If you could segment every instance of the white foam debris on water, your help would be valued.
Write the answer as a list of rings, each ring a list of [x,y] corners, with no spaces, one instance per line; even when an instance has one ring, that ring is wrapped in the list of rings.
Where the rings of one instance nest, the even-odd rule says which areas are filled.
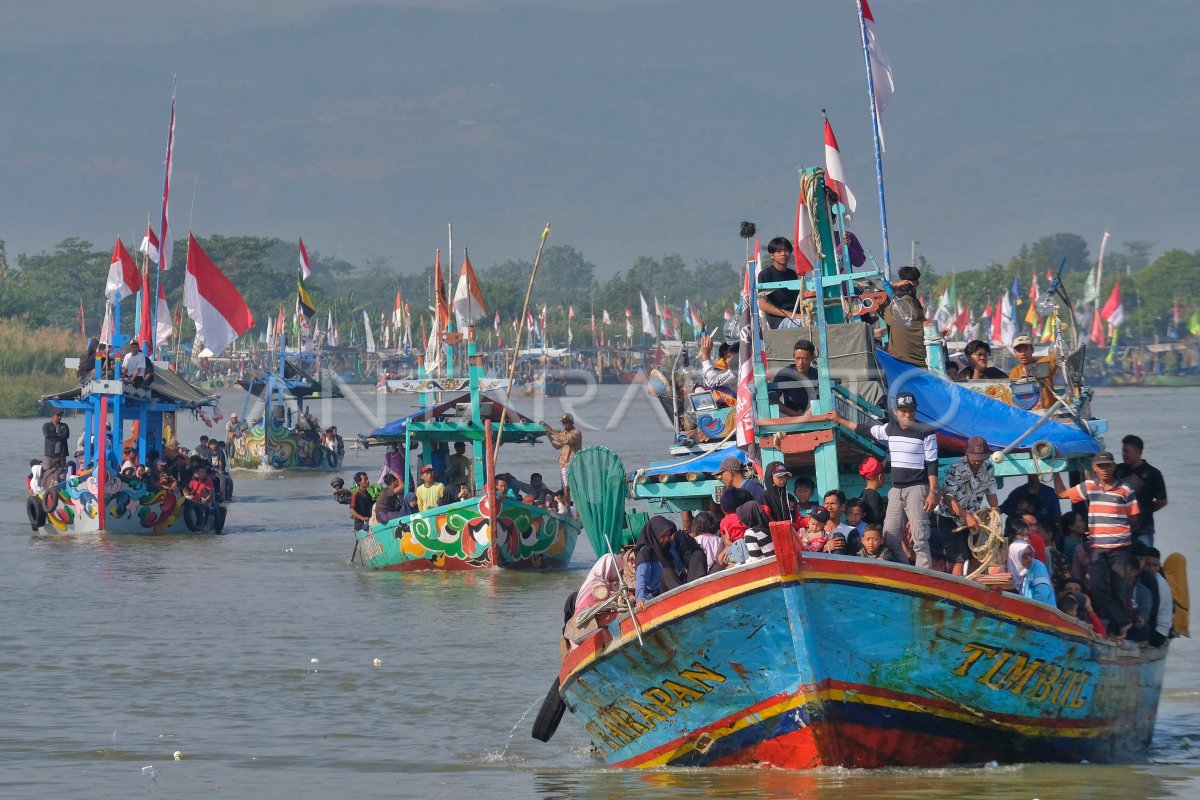
[[[181,761],[182,759],[182,755],[181,751],[176,750],[173,754],[173,757],[175,761]]]
[[[285,554],[290,554],[294,553],[294,548],[290,547],[285,550]]]
[[[993,760],[986,763],[985,767],[994,769],[999,766],[997,761]]]
[[[314,657],[310,659],[310,663],[314,664],[318,664],[320,663],[319,659]]]
[[[379,658],[374,658],[373,661],[373,665],[376,667],[380,667],[382,664],[382,660]]]

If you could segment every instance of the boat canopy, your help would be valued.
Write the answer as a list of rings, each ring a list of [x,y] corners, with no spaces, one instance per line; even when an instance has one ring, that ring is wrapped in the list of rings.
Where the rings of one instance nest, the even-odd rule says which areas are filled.
[[[725,457],[734,456],[744,465],[747,461],[745,451],[736,446],[729,446],[724,448],[710,451],[697,458],[690,458],[682,461],[676,460],[669,461],[653,462],[640,473],[642,477],[651,477],[661,475],[685,475],[692,472],[705,473],[715,473],[719,468],[721,462]]]
[[[438,441],[479,440],[484,439],[484,426],[473,423],[470,417],[470,393],[464,393],[396,419],[372,431],[370,438],[386,441],[401,441],[410,433],[415,439]],[[517,442],[532,442],[546,433],[541,426],[528,417],[485,395],[480,395],[480,420],[498,423],[504,418],[503,442]]]
[[[877,359],[887,377],[890,396],[900,391],[910,391],[917,397],[917,418],[931,425],[940,433],[962,441],[973,435],[982,435],[992,449],[1002,449],[1010,446],[1029,448],[1039,441],[1049,441],[1061,457],[1095,454],[1101,449],[1100,442],[1076,426],[1049,420],[1032,434],[1027,433],[1040,418],[1040,413],[1024,410],[971,390],[932,372],[901,362],[882,350],[877,350]]]
[[[217,396],[209,394],[194,386],[172,371],[163,363],[155,360],[154,382],[144,390],[148,393],[150,402],[166,403],[185,408],[196,408],[215,404]],[[68,390],[43,397],[42,401],[58,407],[78,407],[82,399],[82,387],[75,387]],[[138,390],[127,387],[126,396],[131,399],[137,399]]]

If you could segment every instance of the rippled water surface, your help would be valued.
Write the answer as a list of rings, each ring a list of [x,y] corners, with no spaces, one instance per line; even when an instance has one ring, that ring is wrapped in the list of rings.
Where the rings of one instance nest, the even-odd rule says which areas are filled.
[[[752,770],[621,772],[604,769],[591,754],[583,729],[568,715],[549,745],[529,738],[531,720],[557,669],[562,601],[581,581],[592,555],[582,539],[571,571],[557,574],[376,574],[346,565],[353,543],[345,508],[329,499],[328,474],[274,478],[240,474],[224,537],[63,540],[31,537],[23,510],[25,464],[42,451],[39,421],[2,421],[4,490],[0,516],[0,797],[254,797],[262,800],[333,797],[620,797],[624,796],[1105,798],[1196,797],[1200,792],[1200,658],[1191,639],[1173,643],[1153,751],[1145,765],[1024,765],[929,771],[819,771],[804,773]],[[1194,415],[1200,389],[1104,390],[1095,407],[1112,421],[1111,444],[1130,431],[1147,439],[1146,458],[1165,472],[1172,502],[1160,517],[1159,548],[1192,556],[1192,585],[1198,588],[1195,519],[1200,508],[1200,424]],[[606,444],[633,467],[664,455],[670,436],[645,400],[621,387],[602,387],[595,398],[573,407],[588,444]],[[364,406],[344,399],[313,411],[348,434],[371,429],[373,416],[392,418],[412,410],[408,400],[364,394]],[[556,452],[546,445],[503,449],[500,468],[521,475],[539,469],[556,486]],[[343,476],[361,468],[378,473],[381,451],[351,451]],[[560,405],[516,404],[541,418],[558,419]],[[187,444],[209,430],[191,420],[180,425]],[[242,410],[242,396],[230,394],[223,411]]]

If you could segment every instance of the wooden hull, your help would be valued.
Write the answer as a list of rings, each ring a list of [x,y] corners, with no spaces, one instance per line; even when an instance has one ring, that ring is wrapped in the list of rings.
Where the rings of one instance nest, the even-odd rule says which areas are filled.
[[[498,511],[498,548],[491,548],[492,537],[487,513],[475,498],[421,514],[371,525],[370,530],[357,532],[359,554],[364,565],[371,569],[403,572],[429,570],[461,571],[499,568],[537,570],[566,569],[569,565],[581,528],[577,520],[518,502],[506,500]]]
[[[116,535],[163,535],[190,534],[184,514],[185,499],[180,495],[134,478],[128,478],[117,474],[108,476],[104,491],[106,511],[104,533]],[[38,532],[51,535],[100,533],[98,486],[94,474],[72,478],[40,495],[47,519]]]
[[[1138,757],[1150,743],[1165,666],[1165,650],[1128,648],[1096,636],[1052,608],[950,576],[887,563],[846,557],[781,552],[780,556],[688,585],[655,600],[637,617],[646,646],[642,647],[628,617],[591,636],[567,656],[560,675],[563,697],[612,767],[700,766],[849,767],[931,767],[999,761],[1119,761]]]
[[[335,453],[323,446],[300,437],[292,430],[279,426],[272,426],[268,436],[262,423],[251,427],[244,435],[234,440],[230,461],[232,467],[238,469],[315,470],[335,470],[340,466]]]

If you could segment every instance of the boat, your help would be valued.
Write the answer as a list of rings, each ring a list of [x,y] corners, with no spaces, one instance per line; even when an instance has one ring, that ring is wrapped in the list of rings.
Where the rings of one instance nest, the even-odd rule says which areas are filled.
[[[1145,648],[1103,637],[1075,618],[1015,593],[1008,575],[985,561],[973,580],[904,564],[801,551],[785,523],[771,525],[776,555],[709,575],[648,600],[644,607],[610,606],[587,627],[572,619],[563,640],[565,658],[535,724],[534,738],[549,739],[566,709],[577,719],[608,766],[625,768],[751,766],[802,769],[817,767],[924,767],[1018,761],[1109,762],[1138,758],[1150,745],[1169,647]],[[1035,414],[947,380],[937,328],[925,328],[929,369],[918,374],[875,350],[871,318],[890,285],[880,268],[849,269],[840,262],[831,234],[844,224],[840,206],[829,207],[823,169],[802,169],[801,188],[818,255],[813,272],[784,286],[802,291],[806,329],[760,330],[753,270],[747,270],[741,347],[750,350],[754,390],[743,395],[758,463],[782,461],[793,474],[814,476],[819,495],[837,487],[855,496],[863,485],[856,468],[865,456],[886,457],[878,443],[824,419],[825,411],[858,421],[883,422],[889,397],[910,390],[944,442],[960,441],[967,433],[986,437],[999,479],[1083,470],[1101,447],[1105,422],[1090,416],[1090,391],[1064,354],[1075,352],[1069,320],[1058,329],[1068,382],[1053,409]],[[718,466],[727,455],[747,456],[729,437],[703,440],[696,435],[698,410],[679,415],[671,453],[678,458],[639,469],[630,475],[630,493],[669,512],[701,510],[719,494]],[[798,337],[817,344],[817,387],[809,416],[783,417],[770,398],[773,373],[789,361]],[[712,429],[737,411],[709,408],[709,391],[691,389],[685,405],[708,413]],[[943,449],[938,468],[943,471],[959,459]],[[1056,281],[1050,293],[1070,302]],[[674,393],[687,383],[667,376]]]
[[[335,470],[341,466],[341,455],[323,442],[320,429],[308,410],[300,401],[313,396],[296,394],[295,387],[307,378],[286,377],[289,362],[282,345],[274,357],[274,369],[255,379],[257,391],[248,396],[242,416],[248,423],[246,430],[231,439],[230,466],[235,469],[264,471]]]
[[[313,377],[302,365],[305,360],[313,360],[312,355],[302,354],[284,356],[284,367],[280,377],[283,391],[292,397],[299,400],[325,398],[340,398],[344,396],[337,381],[330,381],[325,385],[318,379]],[[270,391],[268,373],[238,379],[236,383],[253,396],[262,397]]]
[[[541,425],[485,394],[480,385],[497,385],[497,379],[485,379],[482,357],[476,353],[472,327],[466,336],[468,376],[426,375],[424,355],[418,357],[418,379],[389,381],[389,389],[416,393],[420,409],[376,429],[361,442],[369,446],[395,444],[403,454],[402,477],[417,474],[418,458],[421,464],[443,465],[451,442],[466,442],[472,463],[470,497],[381,523],[374,514],[368,529],[356,532],[355,553],[367,569],[405,572],[424,570],[463,571],[509,569],[544,570],[568,567],[581,529],[579,519],[508,496],[501,498],[487,488],[494,485],[496,444],[534,443],[547,434]],[[464,338],[454,332],[442,334],[451,349]]]
[[[169,534],[222,533],[226,514],[223,506],[205,506],[185,498],[180,491],[165,489],[151,481],[122,475],[119,469],[122,446],[134,446],[140,463],[146,464],[149,454],[167,452],[174,439],[178,411],[193,412],[215,405],[218,397],[201,391],[156,361],[154,382],[143,388],[122,380],[118,363],[112,378],[94,379],[77,388],[45,397],[42,401],[56,409],[79,411],[83,414],[83,450],[78,473],[62,471],[48,481],[43,477],[43,491],[26,499],[30,525],[36,533],[59,535],[98,534],[160,535]],[[127,337],[114,336],[116,347]],[[114,437],[114,430],[129,433]]]

